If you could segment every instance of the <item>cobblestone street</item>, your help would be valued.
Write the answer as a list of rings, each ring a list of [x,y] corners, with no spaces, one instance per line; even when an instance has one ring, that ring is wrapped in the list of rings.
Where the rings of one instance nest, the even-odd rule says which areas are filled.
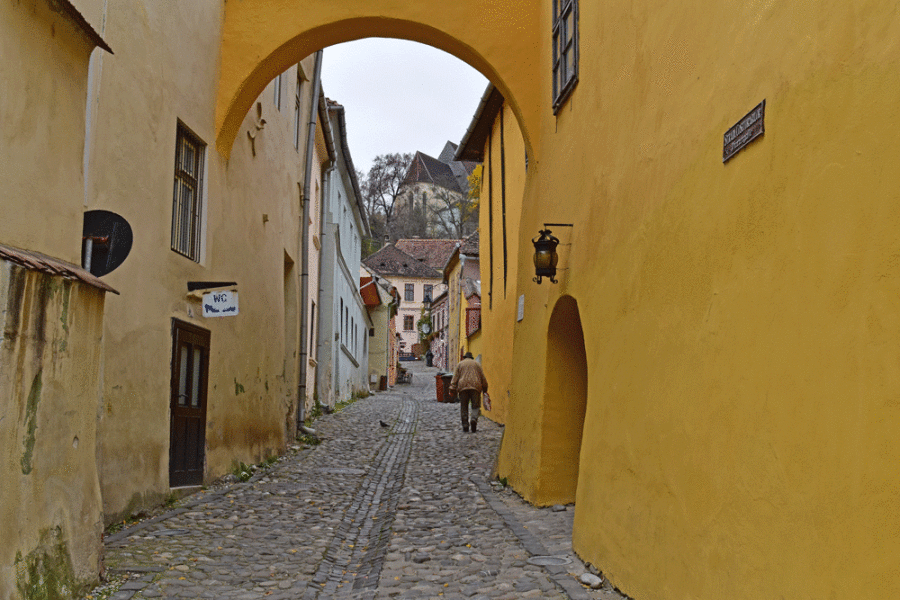
[[[587,570],[570,549],[573,506],[537,509],[489,479],[503,429],[482,416],[475,435],[461,432],[458,405],[435,402],[434,370],[415,363],[412,383],[362,399],[313,423],[322,444],[297,450],[246,482],[190,496],[176,509],[106,538],[106,567],[112,576],[125,574],[128,578],[111,598],[122,600],[161,598],[285,599],[380,598],[512,599],[517,598],[623,599],[605,583],[603,589],[589,589],[577,580]]]

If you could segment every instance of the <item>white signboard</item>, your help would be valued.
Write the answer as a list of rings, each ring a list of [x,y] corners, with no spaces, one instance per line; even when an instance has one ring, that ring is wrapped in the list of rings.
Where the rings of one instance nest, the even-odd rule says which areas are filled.
[[[205,293],[202,300],[204,317],[217,317],[234,316],[238,314],[238,293],[235,291],[217,291],[213,292]]]
[[[518,300],[518,308],[517,321],[522,321],[524,318],[525,300],[525,296],[521,295]]]

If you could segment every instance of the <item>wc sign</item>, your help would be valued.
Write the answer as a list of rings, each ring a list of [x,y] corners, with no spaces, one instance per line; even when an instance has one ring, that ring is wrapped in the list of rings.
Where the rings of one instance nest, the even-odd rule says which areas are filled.
[[[213,292],[205,293],[202,300],[204,317],[217,317],[234,316],[238,314],[238,295],[236,291],[217,291]]]

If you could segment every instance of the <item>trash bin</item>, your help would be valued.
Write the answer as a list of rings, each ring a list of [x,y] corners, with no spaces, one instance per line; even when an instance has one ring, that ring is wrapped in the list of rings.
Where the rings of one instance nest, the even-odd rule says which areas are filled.
[[[439,402],[443,402],[447,403],[452,401],[449,390],[452,379],[452,374],[440,373],[440,372],[435,376],[436,386],[436,400]]]
[[[425,353],[426,362],[426,366],[431,367],[433,367],[433,354],[430,350]]]
[[[386,391],[388,387],[388,380],[387,376],[380,376],[379,389],[381,391]]]

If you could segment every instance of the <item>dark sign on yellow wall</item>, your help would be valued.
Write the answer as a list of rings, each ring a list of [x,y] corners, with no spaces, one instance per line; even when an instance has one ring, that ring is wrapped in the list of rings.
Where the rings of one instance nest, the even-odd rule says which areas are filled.
[[[723,151],[723,163],[726,162],[751,142],[764,134],[765,99],[724,134]]]

